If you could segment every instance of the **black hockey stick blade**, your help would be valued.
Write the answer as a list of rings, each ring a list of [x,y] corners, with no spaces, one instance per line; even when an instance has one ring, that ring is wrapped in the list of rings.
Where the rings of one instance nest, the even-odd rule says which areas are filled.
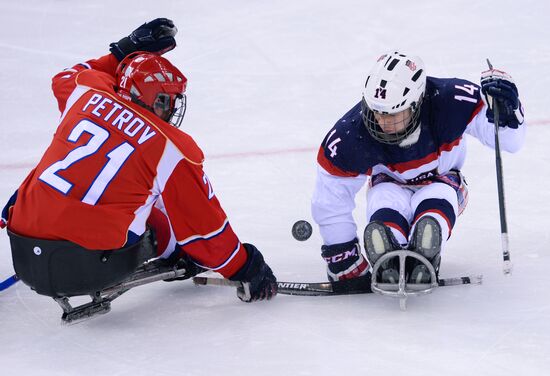
[[[371,275],[369,274],[365,276],[347,280],[332,282],[316,282],[312,283],[292,282],[278,282],[278,293],[289,295],[321,296],[326,295],[344,295],[355,294],[372,293],[371,286]]]
[[[371,284],[371,277],[370,274],[363,277],[348,280],[333,282],[316,282],[312,283],[292,282],[285,282],[281,281],[277,282],[278,286],[278,293],[288,295],[317,296],[340,295],[359,294],[372,293]],[[448,286],[470,284],[482,284],[482,275],[474,275],[461,277],[439,279],[438,283],[439,287]],[[243,286],[241,282],[228,280],[219,278],[201,277],[194,277],[193,282],[197,285],[203,285],[226,286],[238,287]]]
[[[278,293],[282,294],[293,295],[322,296],[320,295],[334,295],[333,284],[330,282],[306,283],[298,282],[284,282],[280,281],[277,282],[278,288]],[[203,277],[193,277],[193,282],[197,285],[225,286],[230,287],[235,287],[237,288],[242,287],[242,282],[229,280],[221,278]],[[345,294],[345,292],[340,292],[340,294]]]

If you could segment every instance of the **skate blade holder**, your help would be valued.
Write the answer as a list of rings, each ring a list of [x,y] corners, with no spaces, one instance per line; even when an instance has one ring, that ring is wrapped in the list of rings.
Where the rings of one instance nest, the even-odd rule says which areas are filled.
[[[111,311],[111,307],[110,300],[101,298],[98,292],[96,295],[90,295],[92,301],[88,303],[75,307],[70,304],[68,297],[54,298],[55,301],[60,305],[63,310],[62,321],[63,324],[70,324],[75,323],[99,314],[105,314]]]
[[[132,275],[122,282],[113,286],[89,295],[91,298],[91,302],[74,307],[69,303],[69,297],[59,297],[53,298],[60,306],[63,310],[62,323],[67,324],[76,323],[85,319],[91,318],[97,315],[109,313],[111,309],[111,302],[126,292],[135,287],[166,279],[183,277],[187,271],[183,268],[179,269],[172,267],[165,267],[161,268],[152,263],[146,263],[141,267]]]
[[[435,270],[433,266],[426,258],[419,254],[408,250],[396,250],[385,254],[374,264],[372,272],[371,288],[373,292],[382,295],[400,299],[400,306],[401,310],[406,310],[407,298],[411,296],[418,296],[430,293],[438,286],[438,283]],[[408,257],[414,258],[426,266],[430,274],[430,283],[406,283],[405,262]],[[399,279],[397,283],[382,283],[378,278],[378,271],[383,262],[395,257],[399,257]]]

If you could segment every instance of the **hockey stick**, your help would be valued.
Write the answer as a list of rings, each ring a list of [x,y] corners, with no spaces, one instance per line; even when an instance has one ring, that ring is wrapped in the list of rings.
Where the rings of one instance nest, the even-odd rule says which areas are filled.
[[[356,288],[347,289],[342,282],[322,282],[312,283],[290,282],[277,282],[279,294],[293,295],[312,296],[341,295],[367,293],[372,293],[370,286],[370,275],[369,278],[362,281],[353,286]],[[217,286],[234,287],[239,288],[243,286],[242,282],[229,280],[220,278],[202,277],[194,277],[193,282],[197,285],[206,285]]]
[[[366,277],[362,277],[344,281],[330,282],[307,283],[295,282],[277,282],[278,288],[278,293],[288,295],[315,296],[325,296],[357,294],[372,293],[371,284],[371,280],[370,275]],[[438,282],[439,287],[469,284],[482,284],[482,275],[480,275],[440,279]],[[197,285],[210,285],[217,286],[242,287],[242,283],[237,281],[231,281],[226,279],[205,277],[194,277],[193,282]]]
[[[19,279],[16,274],[14,274],[0,283],[0,291],[1,291],[5,290],[13,285],[17,282],[19,281]]]
[[[496,172],[499,206],[501,233],[501,243],[503,259],[503,271],[505,275],[511,274],[513,265],[512,265],[510,256],[508,231],[506,213],[504,191],[503,172],[499,138],[499,108],[496,101],[492,99],[494,117],[495,135],[495,150]],[[493,67],[488,58],[487,63],[490,70],[494,68]]]

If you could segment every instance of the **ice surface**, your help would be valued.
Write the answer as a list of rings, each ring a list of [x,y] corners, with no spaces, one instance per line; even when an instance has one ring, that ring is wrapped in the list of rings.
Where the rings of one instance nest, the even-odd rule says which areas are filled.
[[[550,302],[548,190],[550,119],[548,104],[550,52],[549,3],[543,0],[466,2],[462,1],[315,1],[311,0],[245,1],[120,1],[0,0],[0,113],[2,117],[0,198],[5,201],[41,156],[54,131],[58,114],[50,88],[50,77],[64,67],[106,53],[108,45],[147,20],[161,16],[173,18],[179,29],[179,47],[167,55],[189,77],[189,109],[182,127],[195,138],[207,155],[206,170],[239,238],[258,245],[280,280],[317,281],[325,278],[318,231],[306,242],[294,241],[290,228],[297,219],[310,219],[309,202],[314,180],[316,148],[331,125],[359,100],[364,79],[373,60],[387,49],[397,48],[422,57],[431,75],[478,80],[487,58],[514,76],[531,123],[525,148],[519,154],[503,156],[513,275],[503,276],[493,151],[471,139],[465,174],[470,184],[470,203],[444,253],[441,274],[445,277],[484,273],[484,285],[442,288],[427,296],[409,300],[407,312],[401,312],[397,301],[372,295],[321,298],[280,296],[270,303],[242,304],[230,288],[194,287],[190,282],[158,283],[133,290],[114,302],[112,313],[72,326],[60,326],[60,308],[50,299],[37,295],[21,283],[0,294],[0,375],[279,375],[541,375],[550,375]],[[7,236],[1,232],[0,277],[13,274]],[[365,225],[363,190],[355,213],[360,229]]]

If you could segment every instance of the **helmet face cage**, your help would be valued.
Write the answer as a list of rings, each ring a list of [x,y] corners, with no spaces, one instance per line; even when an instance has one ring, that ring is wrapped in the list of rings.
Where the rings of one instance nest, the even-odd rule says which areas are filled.
[[[365,99],[362,99],[362,115],[363,121],[369,133],[376,141],[387,144],[399,144],[409,136],[416,131],[420,124],[420,109],[422,101],[422,96],[417,103],[412,103],[410,107],[410,112],[408,116],[393,125],[397,126],[404,129],[400,132],[396,133],[388,133],[383,130],[376,119],[375,114],[389,115],[385,113],[375,111],[370,109]],[[400,126],[403,121],[407,125],[404,127]]]
[[[186,95],[182,93],[176,94],[161,93],[157,94],[155,101],[151,110],[159,117],[179,129],[185,115],[186,109]],[[147,108],[149,106],[143,106]]]
[[[186,112],[187,103],[185,94],[176,94],[174,99],[171,112],[169,117],[168,122],[177,128],[179,128],[182,122]]]

